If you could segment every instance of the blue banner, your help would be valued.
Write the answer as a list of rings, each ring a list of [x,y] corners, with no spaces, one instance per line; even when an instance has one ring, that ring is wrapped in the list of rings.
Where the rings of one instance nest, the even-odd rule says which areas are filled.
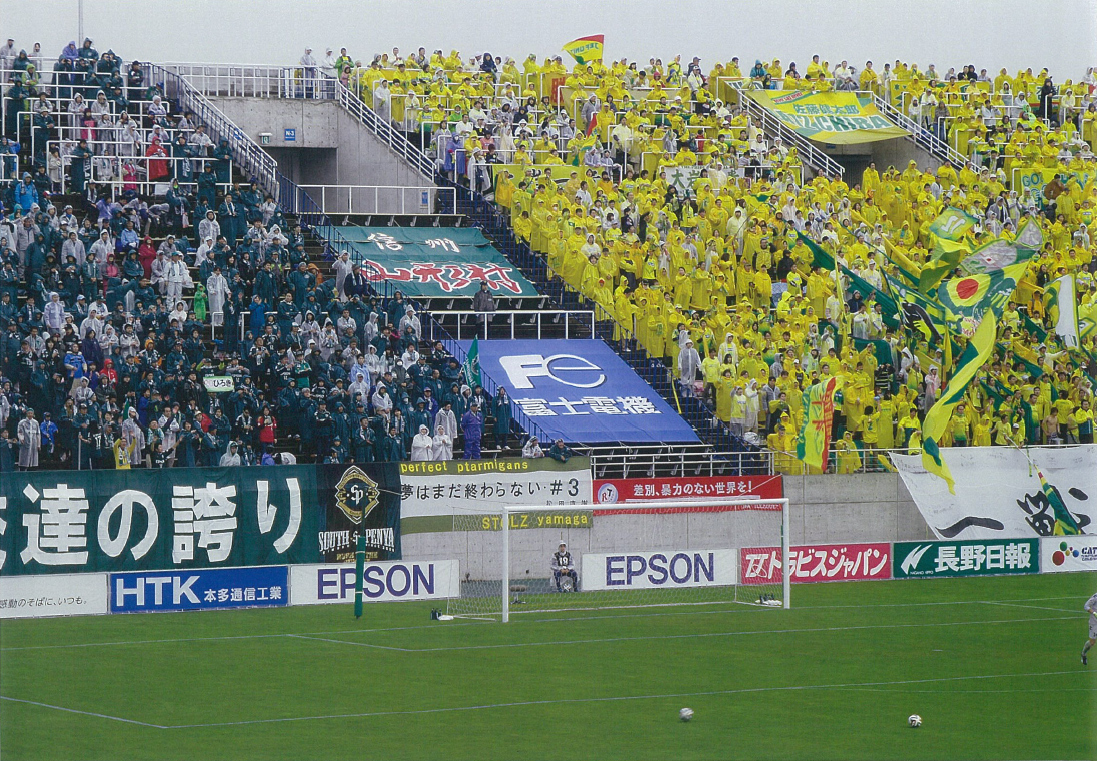
[[[561,438],[570,443],[594,444],[686,442],[695,443],[699,440],[691,426],[681,417],[603,341],[588,339],[568,340],[496,340],[478,341],[480,372],[506,388],[515,405],[528,415],[551,439]],[[470,342],[460,342],[467,351]]]
[[[187,570],[178,571],[111,573],[109,579],[110,613],[122,613],[162,611],[176,611],[286,606],[288,602],[288,566],[264,566],[262,567]]]

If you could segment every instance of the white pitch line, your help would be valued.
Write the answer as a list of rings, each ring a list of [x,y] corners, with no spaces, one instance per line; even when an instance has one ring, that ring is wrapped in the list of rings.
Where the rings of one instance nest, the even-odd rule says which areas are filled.
[[[178,643],[211,641],[215,642],[222,641],[289,637],[288,633],[242,635],[159,639],[130,641],[114,641],[5,647],[0,645],[0,652],[8,652],[76,648]],[[733,607],[717,610],[696,610],[685,612],[664,611],[649,613],[610,615],[582,615],[565,617],[533,618],[539,614],[529,611],[530,617],[521,619],[526,623],[533,624],[572,621],[576,622],[612,619],[627,621],[644,618],[711,615],[733,613],[757,613],[759,608],[730,603]],[[1084,599],[1076,596],[1023,598],[1001,601],[985,600],[943,601],[908,603],[891,603],[860,605],[830,605],[797,607],[796,611],[822,611],[836,609],[863,609],[983,604],[998,604],[1007,605],[1021,602]],[[440,631],[457,627],[482,626],[493,621],[449,621],[443,628],[436,623],[399,627],[385,627],[369,629],[349,629],[313,632],[293,633],[299,636],[331,635],[377,633],[432,629]],[[1061,610],[1054,607],[1046,610]]]
[[[1070,612],[1074,609],[1068,609],[1053,607],[1029,605],[1005,601],[989,601],[985,604],[992,605],[1032,609],[1061,612]]]
[[[37,706],[59,711],[100,718],[157,729],[166,729],[171,728],[168,726],[150,723],[104,714],[86,711],[59,706],[31,700],[22,699],[0,695],[1,700]]]
[[[349,642],[351,641],[327,638],[301,634],[287,634],[286,637],[299,639],[319,641],[341,644],[349,644],[357,646],[400,652],[417,652],[419,650],[379,645],[371,643]]]
[[[1075,620],[1082,616],[1073,616],[951,622],[870,625],[839,627],[801,628],[699,633],[666,635],[650,635],[631,637],[601,638],[568,640],[553,640],[538,642],[524,642],[399,649],[405,652],[433,653],[455,651],[502,649],[547,646],[610,643],[640,641],[668,640],[759,635],[813,633],[884,629],[921,628],[998,624],[1014,624],[1032,622],[1046,623],[1050,621]],[[345,640],[327,639],[327,641],[356,646],[373,646],[368,644]]]
[[[836,690],[943,682],[1053,676],[1086,673],[1078,670],[1013,674],[977,675],[882,682],[761,687],[680,693],[579,698],[527,701],[420,709],[322,715],[179,725],[169,725],[165,729],[191,729],[337,719],[431,714],[517,707],[628,701],[717,696],[739,694],[789,691]]]

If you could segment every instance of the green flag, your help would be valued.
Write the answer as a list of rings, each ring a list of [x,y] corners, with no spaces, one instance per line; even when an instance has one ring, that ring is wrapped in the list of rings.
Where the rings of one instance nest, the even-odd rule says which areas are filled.
[[[930,223],[928,228],[936,237],[954,241],[958,241],[975,227],[978,221],[975,217],[959,209],[952,207],[948,207]]]
[[[962,402],[964,393],[976,374],[993,352],[996,332],[996,318],[992,312],[985,316],[959,360],[954,373],[938,399],[925,417],[922,430],[923,438],[922,464],[928,472],[937,475],[946,481],[950,493],[954,493],[954,479],[940,452],[940,442],[948,429],[954,409]]]
[[[473,388],[477,385],[482,385],[478,352],[478,337],[474,337],[466,356],[463,367],[466,383]]]
[[[1076,520],[1066,507],[1057,488],[1048,482],[1043,473],[1037,467],[1037,474],[1041,483],[1042,492],[1046,497],[1055,517],[1052,532],[1054,536],[1071,535],[1078,535],[1083,533]]]
[[[986,274],[1004,269],[1010,266],[1028,261],[1036,253],[1036,249],[1013,244],[1003,239],[995,239],[975,249],[962,258],[959,262],[959,267],[968,274]]]

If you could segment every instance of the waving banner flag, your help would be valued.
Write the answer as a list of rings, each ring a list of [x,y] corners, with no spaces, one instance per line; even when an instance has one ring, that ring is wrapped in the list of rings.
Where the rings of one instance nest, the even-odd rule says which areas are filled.
[[[995,239],[972,251],[959,262],[960,269],[969,274],[987,274],[1001,270],[1013,265],[1026,262],[1036,253],[1035,249],[1014,245],[1003,239]]]
[[[964,393],[978,371],[991,355],[994,347],[996,332],[996,316],[989,311],[980,324],[957,364],[954,374],[946,386],[941,396],[927,414],[923,424],[923,446],[922,463],[925,470],[938,476],[946,481],[950,493],[955,493],[953,477],[940,452],[940,443],[948,429],[954,409],[962,402]]]
[[[934,246],[931,261],[926,263],[920,274],[919,289],[925,294],[934,288],[957,267],[968,275],[987,274],[1030,260],[1043,244],[1043,233],[1035,222],[1028,220],[1022,225],[1014,243],[1002,238],[992,240],[972,250],[970,238],[954,239],[939,236]],[[946,217],[947,211],[931,224],[931,229]],[[942,224],[951,225],[957,218],[951,217]]]
[[[975,217],[960,209],[950,206],[931,222],[927,229],[939,238],[951,241],[959,241],[974,228],[978,221]]]
[[[1068,349],[1077,349],[1079,345],[1079,324],[1074,275],[1067,274],[1048,284],[1044,297],[1045,311],[1054,327],[1055,331]]]
[[[1083,304],[1078,310],[1079,334],[1081,338],[1088,338],[1097,333],[1097,301],[1088,305]]]
[[[478,337],[474,337],[467,351],[466,358],[463,364],[463,369],[465,376],[465,382],[472,387],[478,386],[482,386],[482,382],[479,358],[479,344]]]
[[[972,335],[976,324],[986,312],[991,311],[996,317],[1000,316],[1017,286],[1017,282],[1023,275],[1027,265],[1021,262],[987,274],[979,274],[956,278],[944,282],[937,290],[938,299],[948,312],[960,320],[961,331],[965,335]]]
[[[861,96],[848,92],[769,91],[743,90],[746,95],[769,111],[789,128],[810,139],[831,144],[855,144],[907,136],[909,132],[893,123],[877,109],[871,97]]]
[[[955,493],[949,493],[941,479],[923,469],[920,455],[890,455],[925,521],[938,539],[982,539],[1067,536],[1083,532],[1096,541],[1093,527],[1097,512],[1093,497],[1097,492],[1097,445],[1041,449],[1034,463],[1025,450],[1012,447],[957,447],[944,450],[943,455],[953,472],[961,474],[955,485]],[[1077,570],[1097,571],[1097,552],[1086,568],[1076,566]],[[1052,570],[1068,570],[1064,565]]]
[[[806,411],[802,428],[797,443],[797,458],[820,472],[825,471],[829,457],[829,450],[834,414],[834,398],[839,382],[838,378],[834,377],[808,387],[803,393],[803,406]]]
[[[565,44],[562,49],[573,57],[578,64],[586,64],[602,60],[604,53],[604,35],[591,35],[593,36],[582,37]]]

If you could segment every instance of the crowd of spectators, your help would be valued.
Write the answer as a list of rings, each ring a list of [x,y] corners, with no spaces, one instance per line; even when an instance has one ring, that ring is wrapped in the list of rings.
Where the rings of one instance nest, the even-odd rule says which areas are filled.
[[[979,221],[968,242],[973,247],[1001,237],[1011,243],[1028,219],[1039,224],[1043,240],[1003,315],[995,361],[987,364],[953,421],[946,445],[1092,442],[1092,390],[1097,370],[1093,331],[1084,334],[1081,348],[1068,353],[1045,321],[1043,287],[1062,274],[1075,274],[1083,314],[1095,305],[1092,227],[1097,188],[1094,158],[1094,68],[1082,82],[1055,87],[1046,71],[993,78],[969,65],[942,73],[899,62],[878,69],[812,60],[802,76],[795,64],[756,62],[744,77],[735,58],[703,74],[699,60],[577,64],[569,71],[558,57],[518,64],[486,53],[468,58],[421,50],[404,58],[397,50],[339,73],[378,112],[435,146],[442,171],[493,199],[509,213],[516,237],[544,256],[550,269],[608,315],[680,378],[683,392],[703,395],[730,430],[785,454],[793,451],[802,420],[802,388],[828,374],[844,378],[836,426],[839,470],[860,468],[863,448],[919,447],[921,419],[948,380],[942,352],[909,327],[886,320],[880,303],[895,285],[914,287],[937,242],[928,225],[949,206],[965,210]],[[911,103],[943,102],[949,113],[940,133],[955,142],[971,113],[1011,91],[1009,106],[986,131],[996,148],[961,140],[958,149],[973,160],[962,166],[868,168],[860,180],[821,176],[807,182],[797,150],[764,131],[739,107],[740,87],[870,91],[936,129]],[[823,268],[801,235],[837,260],[839,273]],[[785,455],[778,467],[792,473],[800,464]],[[1042,179],[1032,186],[1017,179],[1035,173]]]
[[[880,303],[895,283],[912,285],[937,243],[928,225],[947,207],[961,208],[980,220],[969,243],[1014,239],[1028,219],[1040,225],[1043,241],[1002,318],[996,357],[971,387],[945,444],[1092,442],[1093,332],[1068,353],[1045,321],[1043,286],[1065,272],[1076,275],[1081,312],[1093,309],[1093,75],[1056,89],[1045,72],[992,79],[969,66],[942,74],[900,63],[877,70],[813,60],[802,77],[794,64],[758,63],[743,77],[736,58],[703,74],[699,59],[564,66],[560,57],[522,63],[485,53],[470,58],[420,50],[404,58],[396,48],[364,65],[346,54],[301,59],[307,78],[340,79],[384,117],[437,149],[442,171],[486,194],[510,215],[515,236],[545,257],[551,270],[616,321],[620,335],[633,338],[674,371],[683,393],[699,395],[732,432],[788,455],[801,424],[803,387],[830,374],[844,377],[836,428],[839,470],[856,469],[862,448],[918,447],[920,422],[949,376],[941,351],[909,326],[887,320]],[[330,269],[309,257],[303,235],[253,183],[235,181],[228,146],[212,147],[190,115],[172,116],[161,92],[112,54],[98,55],[90,41],[67,47],[48,78],[31,56],[0,52],[6,98],[25,107],[6,111],[0,156],[7,178],[0,195],[0,466],[94,467],[263,462],[286,443],[320,460],[387,460],[477,456],[488,417],[499,449],[511,446],[510,404],[464,382],[461,366],[440,345],[424,346],[417,310],[400,296],[378,302],[361,272],[341,256]],[[759,127],[739,105],[739,89],[748,86],[873,91],[952,140],[976,112],[997,148],[957,142],[973,160],[963,167],[867,169],[859,182],[835,176],[807,180],[799,152]],[[94,159],[124,151],[115,139],[79,140],[60,168],[38,149],[71,117],[70,127],[115,130],[115,119],[132,124],[134,154],[163,149],[169,186],[162,198],[95,184]],[[1016,170],[1052,173],[1048,183],[1021,189],[1014,181]],[[211,374],[233,378],[232,393],[209,393],[202,380]],[[21,116],[35,102],[47,102],[54,126]],[[992,125],[984,113],[1008,88],[1013,99]],[[948,105],[950,120],[924,120],[925,102]],[[822,269],[809,241],[834,258],[837,270]],[[51,197],[60,190],[76,203],[58,209]],[[79,96],[95,124],[70,107]],[[778,469],[794,472],[800,464],[784,455]]]
[[[64,187],[40,178],[50,163],[42,154],[23,149],[36,124],[4,119],[5,163],[26,173],[0,182],[0,471],[40,468],[98,469],[292,462],[299,456],[319,462],[419,460],[480,457],[487,420],[495,449],[519,448],[505,389],[488,398],[479,385],[466,383],[462,367],[439,343],[425,345],[417,309],[400,294],[378,301],[365,275],[343,255],[330,266],[309,256],[301,227],[288,224],[271,197],[233,175],[232,154],[224,144],[208,156],[190,152],[204,125],[170,118],[170,105],[157,90],[116,108],[119,119],[139,121],[153,131],[149,147],[159,147],[157,129],[178,131],[181,153],[202,166],[198,178],[185,161],[170,162],[171,181],[162,197],[126,190],[117,197],[74,159]],[[113,54],[99,56],[88,39],[73,57],[66,47],[49,82],[19,55],[0,57],[6,104],[40,98],[54,105],[79,96],[94,102],[122,76],[123,63]],[[137,64],[129,67],[131,87],[144,87]]]

